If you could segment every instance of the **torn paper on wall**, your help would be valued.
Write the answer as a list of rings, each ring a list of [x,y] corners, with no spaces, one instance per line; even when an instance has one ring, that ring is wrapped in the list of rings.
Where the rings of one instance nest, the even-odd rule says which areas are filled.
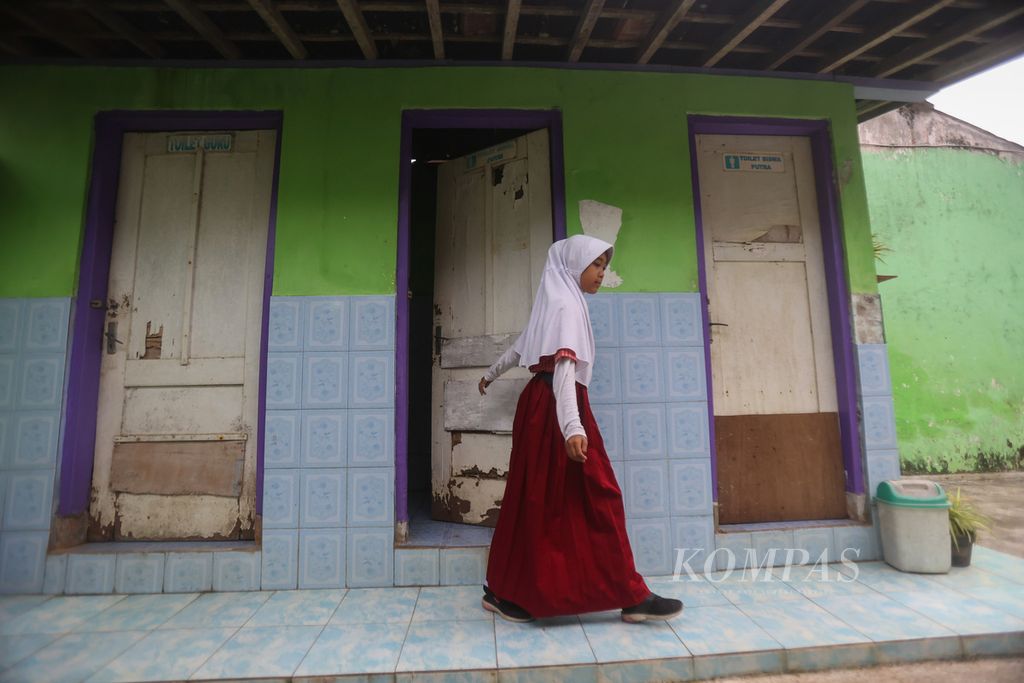
[[[622,215],[622,209],[618,207],[591,200],[580,200],[579,205],[579,214],[583,233],[614,245],[621,227]],[[602,286],[612,288],[620,286],[624,280],[611,268],[607,268]]]

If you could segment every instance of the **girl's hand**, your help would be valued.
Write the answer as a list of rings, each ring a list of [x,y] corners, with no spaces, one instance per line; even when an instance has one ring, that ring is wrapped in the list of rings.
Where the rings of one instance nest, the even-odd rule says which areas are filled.
[[[482,377],[478,385],[479,392],[482,396],[486,394],[485,390],[491,383]]]
[[[582,463],[587,460],[586,453],[588,445],[587,438],[582,435],[575,435],[566,440],[566,448],[568,456],[571,460]]]

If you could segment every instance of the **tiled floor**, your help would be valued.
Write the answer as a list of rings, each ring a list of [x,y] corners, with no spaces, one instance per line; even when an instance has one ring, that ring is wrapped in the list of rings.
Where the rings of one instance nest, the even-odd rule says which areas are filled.
[[[1024,654],[1024,560],[976,547],[973,567],[938,576],[902,574],[881,563],[841,566],[764,570],[758,576],[718,573],[692,580],[650,579],[652,590],[683,599],[688,609],[671,623],[625,624],[612,612],[515,624],[496,619],[479,607],[480,587],[395,588],[234,593],[81,596],[77,597],[15,596],[0,599],[0,681],[87,681],[91,682],[244,679],[302,680],[353,676],[365,681],[428,679],[440,681],[605,681],[683,680],[756,672],[797,671],[984,655]]]

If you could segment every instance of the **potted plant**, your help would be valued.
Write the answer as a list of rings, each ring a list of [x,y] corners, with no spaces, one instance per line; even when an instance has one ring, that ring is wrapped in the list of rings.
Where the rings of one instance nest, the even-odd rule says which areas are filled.
[[[978,531],[983,529],[987,530],[991,522],[987,517],[975,509],[969,500],[962,497],[959,486],[955,494],[947,493],[950,504],[948,512],[949,516],[949,526],[951,538],[952,565],[958,567],[966,567],[970,565],[972,549]]]

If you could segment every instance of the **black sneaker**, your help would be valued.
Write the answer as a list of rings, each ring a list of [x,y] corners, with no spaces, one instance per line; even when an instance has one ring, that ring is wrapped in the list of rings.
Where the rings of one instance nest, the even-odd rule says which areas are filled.
[[[637,623],[652,620],[669,620],[682,613],[684,606],[680,600],[661,597],[651,592],[646,599],[637,605],[621,609],[621,620],[632,623]]]
[[[532,622],[534,619],[527,611],[515,604],[499,598],[484,585],[484,590],[485,594],[482,600],[482,607],[486,610],[492,612],[509,621],[520,623]]]

